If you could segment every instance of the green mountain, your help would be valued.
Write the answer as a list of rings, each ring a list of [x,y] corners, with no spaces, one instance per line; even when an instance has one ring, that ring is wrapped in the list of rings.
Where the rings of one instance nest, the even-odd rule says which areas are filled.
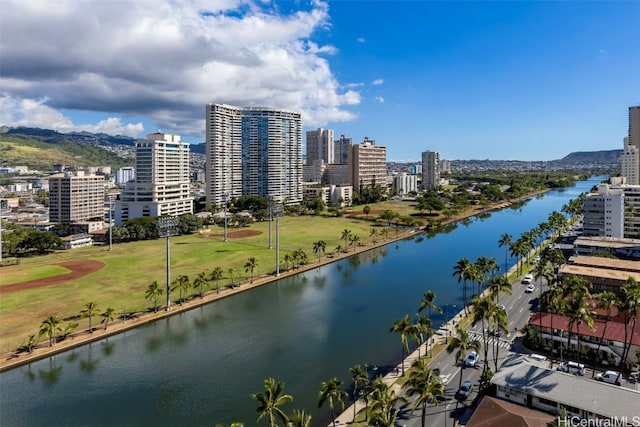
[[[0,130],[0,165],[7,166],[25,165],[32,169],[44,171],[51,170],[54,164],[63,164],[68,167],[105,166],[110,166],[114,169],[135,164],[133,147],[135,139],[123,136],[112,136],[104,134],[94,134],[86,132],[77,132],[65,134],[50,130],[33,128],[9,128],[3,126]]]

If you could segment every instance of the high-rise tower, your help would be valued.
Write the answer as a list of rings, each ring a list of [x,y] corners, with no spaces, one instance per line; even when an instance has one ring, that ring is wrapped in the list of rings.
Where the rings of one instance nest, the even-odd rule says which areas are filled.
[[[422,153],[422,175],[423,173],[422,185],[423,189],[427,190],[431,190],[436,188],[439,184],[440,180],[440,168],[439,153],[428,150]]]
[[[351,145],[349,150],[348,165],[348,171],[349,181],[355,191],[361,191],[366,186],[370,186],[380,184],[384,186],[386,183],[386,147],[382,146],[376,145],[374,140],[370,140],[366,136],[364,140],[361,144]]]
[[[321,160],[325,163],[333,163],[334,157],[334,134],[333,130],[329,129],[318,128],[316,131],[307,131],[306,136],[306,165],[313,165],[315,161]]]
[[[118,226],[130,219],[141,217],[176,216],[193,212],[193,199],[190,194],[189,145],[181,142],[178,135],[157,132],[148,134],[146,140],[136,142],[135,178],[127,183],[114,207],[115,222]]]
[[[206,202],[208,206],[220,205],[229,198],[252,195],[272,198],[275,201],[290,204],[296,204],[302,202],[302,125],[300,113],[261,107],[241,107],[222,104],[207,104],[206,109]]]

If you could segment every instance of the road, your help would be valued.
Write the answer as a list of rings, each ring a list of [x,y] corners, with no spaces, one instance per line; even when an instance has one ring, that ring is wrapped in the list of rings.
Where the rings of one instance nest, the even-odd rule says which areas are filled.
[[[454,419],[465,421],[470,415],[470,406],[477,395],[478,387],[484,356],[484,347],[479,353],[479,359],[475,368],[455,365],[455,355],[442,352],[434,359],[431,366],[440,370],[440,374],[445,386],[445,396],[438,406],[429,406],[427,413],[426,425],[446,426],[454,426]],[[512,283],[512,295],[502,295],[498,304],[503,304],[508,314],[508,326],[509,334],[501,337],[490,337],[488,341],[489,346],[488,355],[490,369],[494,371],[493,360],[493,349],[495,340],[499,340],[498,349],[498,367],[511,351],[522,351],[521,347],[513,344],[519,334],[516,332],[526,325],[533,311],[537,310],[538,297],[547,287],[546,283],[535,279],[534,283],[536,290],[532,293],[525,293],[526,286],[519,281]],[[421,414],[419,409],[411,413],[412,402],[402,409],[397,425],[412,427],[421,426]],[[472,393],[463,401],[458,401],[455,396],[460,384],[469,379],[474,385]],[[472,339],[476,338],[482,342],[482,333],[481,324],[468,329]]]

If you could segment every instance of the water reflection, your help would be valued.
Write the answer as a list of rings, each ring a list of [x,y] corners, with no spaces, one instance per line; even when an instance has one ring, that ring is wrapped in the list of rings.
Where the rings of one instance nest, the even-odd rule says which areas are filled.
[[[50,387],[58,382],[62,373],[63,368],[62,365],[54,366],[55,357],[51,357],[49,360],[49,367],[45,369],[40,369],[38,373],[40,379],[45,386]]]

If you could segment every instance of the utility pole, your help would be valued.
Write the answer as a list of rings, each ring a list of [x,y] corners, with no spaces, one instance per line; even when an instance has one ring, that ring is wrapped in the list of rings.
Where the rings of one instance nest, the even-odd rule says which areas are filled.
[[[171,279],[170,266],[170,235],[177,235],[176,230],[179,224],[179,219],[176,217],[164,217],[157,220],[161,236],[165,237],[166,241],[166,311],[170,311],[171,307],[171,295],[170,297],[171,290],[170,283]]]

